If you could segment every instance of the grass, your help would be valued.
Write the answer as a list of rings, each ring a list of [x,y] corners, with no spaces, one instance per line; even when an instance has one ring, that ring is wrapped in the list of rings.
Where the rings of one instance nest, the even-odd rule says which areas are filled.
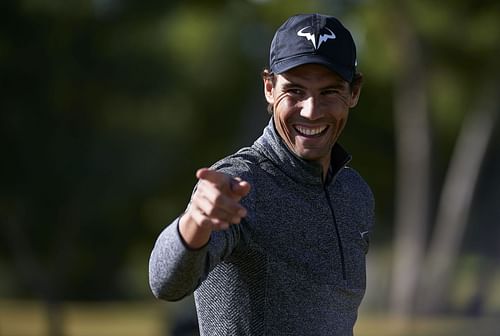
[[[152,300],[147,302],[125,303],[66,303],[62,308],[62,314],[63,336],[168,336],[166,328],[170,313],[177,309],[175,305]],[[500,321],[499,317],[465,318],[450,317],[446,318],[418,319],[405,324],[400,321],[391,319],[383,315],[369,314],[365,313],[361,314],[355,329],[355,336],[463,336],[467,335],[482,336],[500,336]],[[49,336],[46,312],[43,305],[37,302],[15,301],[0,301],[0,336]]]
[[[357,324],[355,328],[355,335],[358,336],[452,336],[500,336],[500,319],[496,317],[467,318],[459,317],[455,317],[416,319],[405,323],[398,320],[378,315],[380,316],[360,316]]]
[[[68,336],[155,336],[166,335],[164,331],[165,310],[160,303],[67,303],[62,308],[62,315],[63,335]],[[16,301],[0,301],[0,336],[48,336],[48,321],[45,309],[40,303]]]

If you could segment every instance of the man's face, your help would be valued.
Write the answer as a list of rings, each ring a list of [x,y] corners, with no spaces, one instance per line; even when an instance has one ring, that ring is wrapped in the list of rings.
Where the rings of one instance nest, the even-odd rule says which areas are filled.
[[[351,88],[349,84],[335,73],[323,66],[315,64],[306,64],[292,69],[282,74],[276,75],[274,86],[272,78],[265,78],[264,81],[266,101],[273,106],[273,117],[278,133],[290,149],[298,156],[306,160],[315,161],[321,164],[325,170],[329,167],[331,149],[339,137],[347,121],[349,109],[356,105],[360,94],[361,80]]]

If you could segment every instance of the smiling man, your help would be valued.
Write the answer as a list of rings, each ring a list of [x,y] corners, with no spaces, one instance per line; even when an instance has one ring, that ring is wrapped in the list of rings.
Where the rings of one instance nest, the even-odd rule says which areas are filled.
[[[351,34],[336,18],[317,14],[291,16],[276,32],[270,49],[270,67],[263,72],[264,93],[272,116],[262,135],[253,145],[219,161],[209,169],[203,168],[197,171],[198,182],[186,211],[159,235],[150,257],[150,285],[156,297],[167,300],[178,300],[194,292],[201,335],[352,335],[358,309],[366,288],[365,256],[368,250],[368,234],[372,230],[374,201],[369,187],[355,171],[347,166],[352,158],[337,142],[347,122],[349,110],[357,105],[363,78],[356,68],[356,49]]]

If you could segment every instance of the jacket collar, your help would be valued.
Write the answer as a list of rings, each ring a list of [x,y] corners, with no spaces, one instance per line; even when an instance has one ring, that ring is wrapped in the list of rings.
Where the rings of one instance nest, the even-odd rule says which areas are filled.
[[[275,127],[272,116],[269,123],[265,128],[262,135],[254,142],[253,147],[259,152],[271,161],[281,170],[287,175],[298,182],[303,183],[317,185],[331,183],[336,174],[351,160],[351,156],[337,142],[332,149],[331,162],[329,171],[326,181],[323,181],[322,166],[315,162],[305,160],[299,157],[289,149],[277,132]]]

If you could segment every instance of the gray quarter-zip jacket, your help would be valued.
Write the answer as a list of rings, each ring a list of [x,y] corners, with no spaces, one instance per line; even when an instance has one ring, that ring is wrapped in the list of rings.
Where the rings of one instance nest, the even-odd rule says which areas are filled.
[[[291,152],[278,135],[271,120],[263,134],[253,145],[217,162],[213,168],[248,181],[251,185],[251,192],[240,201],[249,213],[239,225],[233,225],[226,231],[213,232],[209,244],[198,250],[189,250],[179,235],[177,219],[160,234],[151,254],[149,270],[150,284],[155,297],[167,300],[178,300],[194,292],[201,335],[302,335],[352,335],[358,309],[366,288],[365,258],[368,248],[368,235],[373,225],[374,200],[370,189],[357,172],[346,166],[351,157],[337,144],[333,147],[331,169],[325,182],[319,165],[300,159]]]

